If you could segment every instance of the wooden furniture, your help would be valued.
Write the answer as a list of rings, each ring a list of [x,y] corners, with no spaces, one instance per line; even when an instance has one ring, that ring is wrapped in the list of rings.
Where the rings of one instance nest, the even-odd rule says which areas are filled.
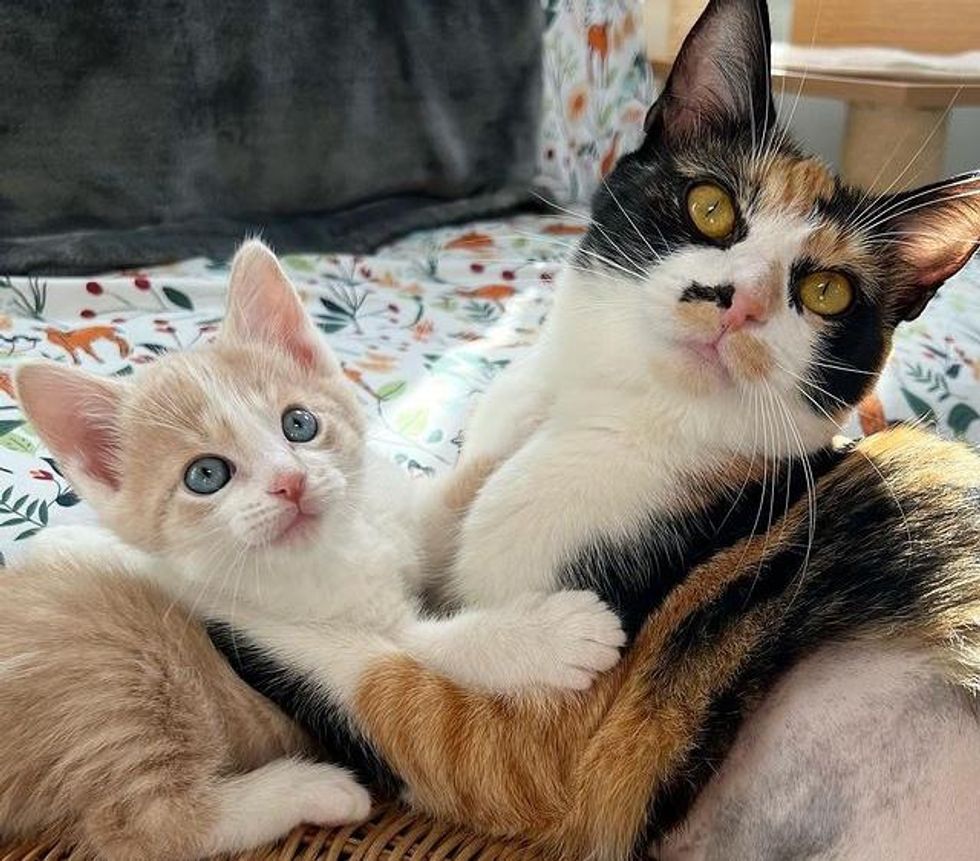
[[[379,809],[365,824],[328,830],[311,827],[299,827],[278,844],[222,860],[227,861],[544,861],[538,853],[520,845],[478,835],[434,821],[396,806]],[[53,840],[0,846],[0,861],[83,861],[67,844]]]
[[[945,0],[941,3],[926,3],[919,0],[795,0],[790,35],[794,63],[773,68],[775,93],[791,105],[799,95],[838,99],[847,103],[848,109],[840,162],[844,178],[865,188],[910,187],[943,177],[949,113],[953,107],[980,105],[980,70],[957,77],[913,69],[905,70],[869,65],[858,70],[834,71],[806,60],[808,49],[862,46],[895,48],[929,54],[950,54],[980,50],[980,21],[975,0]],[[657,75],[665,76],[682,39],[706,4],[703,0],[646,0],[648,52]],[[980,142],[976,150],[980,164]]]

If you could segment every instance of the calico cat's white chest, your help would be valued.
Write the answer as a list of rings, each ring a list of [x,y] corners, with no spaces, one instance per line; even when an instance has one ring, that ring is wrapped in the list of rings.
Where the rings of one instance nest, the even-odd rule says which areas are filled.
[[[527,591],[552,591],[559,586],[562,568],[598,542],[626,543],[648,528],[651,518],[671,510],[677,504],[678,460],[647,450],[643,439],[632,432],[629,421],[586,422],[571,424],[547,421],[486,483],[464,523],[453,583],[457,596],[467,603],[486,605],[502,604]]]

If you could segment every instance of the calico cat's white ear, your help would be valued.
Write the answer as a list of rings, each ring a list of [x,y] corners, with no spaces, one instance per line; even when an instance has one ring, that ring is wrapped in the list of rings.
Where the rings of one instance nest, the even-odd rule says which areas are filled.
[[[980,172],[974,172],[886,198],[875,208],[880,214],[877,228],[894,250],[901,272],[895,296],[896,309],[900,319],[911,320],[918,316],[942,284],[967,264],[980,246]]]
[[[83,492],[92,481],[105,490],[116,492],[119,488],[120,403],[124,384],[93,375],[78,369],[47,362],[28,362],[15,370],[14,381],[20,407],[49,450]]]
[[[251,342],[258,340],[283,349],[302,366],[318,373],[331,374],[339,372],[339,365],[325,340],[313,324],[298,295],[272,251],[261,241],[253,239],[244,243],[235,255],[231,268],[227,314],[220,333],[223,339]]]
[[[711,0],[685,40],[676,58],[661,95],[647,114],[645,125],[650,141],[668,143],[717,128],[742,127],[758,142],[775,126],[775,108],[772,100],[770,59],[771,39],[768,10],[765,0]]]

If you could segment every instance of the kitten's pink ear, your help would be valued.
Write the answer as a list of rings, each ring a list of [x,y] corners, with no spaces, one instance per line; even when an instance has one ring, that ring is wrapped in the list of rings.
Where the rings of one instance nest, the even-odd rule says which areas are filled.
[[[768,10],[765,0],[711,0],[681,46],[660,96],[647,114],[645,125],[651,145],[689,137],[713,129],[735,127],[751,135],[753,141],[761,141],[775,126],[775,110],[772,99],[770,62],[771,40]]]
[[[887,198],[876,208],[882,216],[878,219],[879,229],[894,250],[901,272],[895,299],[899,319],[914,320],[945,281],[966,265],[980,246],[980,172],[974,172]]]
[[[320,373],[331,374],[339,371],[339,365],[325,340],[312,323],[295,289],[283,271],[275,255],[261,241],[252,239],[246,242],[235,255],[231,268],[227,314],[220,334],[224,338],[248,342],[261,341],[284,350],[305,368]]]
[[[77,475],[85,485],[89,479],[112,491],[118,490],[120,485],[119,448],[120,441],[119,414],[123,384],[95,376],[80,370],[45,362],[29,362],[16,369],[14,379],[18,400],[21,408],[47,447],[73,480]]]

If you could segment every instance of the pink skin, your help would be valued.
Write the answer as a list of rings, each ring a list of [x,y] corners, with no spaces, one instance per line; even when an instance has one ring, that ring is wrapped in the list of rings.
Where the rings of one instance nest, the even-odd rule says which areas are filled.
[[[738,330],[751,323],[764,323],[768,317],[767,303],[757,292],[746,288],[737,288],[733,296],[731,306],[724,310],[721,319],[722,330],[719,339],[725,334]]]
[[[300,542],[314,535],[316,526],[320,519],[321,514],[306,493],[306,473],[296,470],[289,470],[276,473],[267,492],[281,499],[284,509],[285,526],[273,540],[273,544],[280,545],[292,542]]]
[[[724,342],[727,336],[742,329],[763,324],[768,318],[768,304],[765,298],[752,288],[739,287],[733,294],[731,306],[725,309],[721,315],[718,333],[709,341],[690,339],[685,341],[684,345],[697,356],[701,363],[705,364],[726,380],[730,380],[729,370],[724,359]]]
[[[944,684],[928,658],[914,651],[854,643],[828,646],[802,662],[781,681],[739,733],[735,745],[691,811],[686,823],[652,854],[660,861],[710,861],[749,858],[802,858],[874,861],[913,860],[976,861],[980,842],[980,725],[965,695]]]

